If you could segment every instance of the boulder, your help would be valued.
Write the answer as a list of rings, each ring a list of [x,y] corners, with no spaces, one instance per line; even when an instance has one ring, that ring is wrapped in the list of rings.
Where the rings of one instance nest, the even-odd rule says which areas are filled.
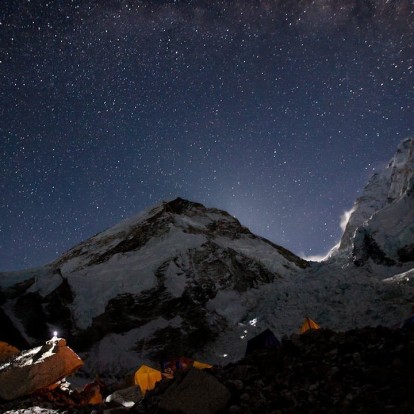
[[[11,345],[5,342],[1,341],[0,342],[0,364],[2,364],[7,361],[16,356],[20,352],[19,349],[18,349]]]
[[[207,372],[194,369],[190,369],[187,375],[180,381],[174,382],[165,392],[160,398],[160,408],[168,412],[179,412],[183,414],[213,414],[225,408],[231,396],[230,391],[213,376]]]
[[[114,402],[119,404],[125,407],[131,407],[135,405],[135,404],[143,399],[143,395],[140,390],[140,388],[136,385],[123,389],[118,390],[108,396],[105,401],[108,402]]]
[[[78,397],[80,400],[82,405],[98,405],[103,404],[103,399],[100,386],[99,383],[95,382],[86,385],[81,393],[79,393]]]
[[[72,374],[83,365],[83,361],[66,344],[66,340],[54,337],[44,345],[22,352],[16,357],[7,363],[0,365],[0,398],[7,400],[12,400],[32,393],[38,390],[46,388],[55,383],[63,378]]]

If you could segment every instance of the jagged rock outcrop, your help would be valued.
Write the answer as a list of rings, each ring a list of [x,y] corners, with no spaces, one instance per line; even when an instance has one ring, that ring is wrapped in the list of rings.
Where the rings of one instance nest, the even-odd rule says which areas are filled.
[[[414,138],[408,138],[400,144],[395,155],[384,170],[377,173],[373,176],[354,205],[339,247],[339,251],[350,251],[357,265],[361,266],[367,263],[371,259],[374,263],[389,266],[414,261],[414,148]]]
[[[396,261],[387,256],[384,252],[379,246],[374,239],[372,235],[368,232],[366,228],[361,227],[356,230],[354,235],[352,253],[352,257],[353,261],[356,266],[362,266],[367,263],[370,258],[374,263],[381,265],[390,266],[396,265]]]
[[[129,408],[133,406],[144,398],[143,394],[142,394],[140,389],[138,385],[134,385],[127,388],[124,388],[116,391],[106,397],[105,402],[110,403],[115,403],[121,406]]]

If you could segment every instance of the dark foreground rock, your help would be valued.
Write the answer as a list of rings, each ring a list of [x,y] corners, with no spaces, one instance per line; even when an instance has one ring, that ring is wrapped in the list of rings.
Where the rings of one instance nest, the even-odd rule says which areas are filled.
[[[160,407],[166,411],[171,412],[177,412],[185,414],[213,414],[225,408],[231,397],[230,391],[223,385],[210,373],[191,368],[181,381],[178,379],[164,392],[160,399]]]
[[[254,354],[240,361],[236,364],[231,364],[221,369],[214,369],[210,371],[217,379],[231,391],[231,397],[223,413],[270,413],[274,414],[325,413],[414,413],[414,331],[378,327],[361,329],[339,334],[328,330],[309,331],[301,336],[295,335],[282,341],[280,348]],[[146,397],[148,412],[157,413],[168,412],[159,408],[157,389]]]
[[[118,412],[148,414],[186,413],[187,407],[199,407],[199,412],[218,413],[268,414],[357,413],[393,413],[410,414],[414,412],[414,330],[377,327],[360,329],[341,333],[337,333],[327,330],[310,331],[300,336],[296,335],[283,339],[279,348],[252,354],[235,364],[204,371],[194,379],[193,371],[179,372],[174,380],[162,380],[153,391],[147,392],[145,398],[130,408],[119,405],[104,403],[100,405],[71,408],[49,406],[45,408],[58,408],[58,413],[113,413]],[[19,405],[5,407],[0,404],[0,413],[17,414],[16,408],[25,408]],[[217,389],[205,399],[205,380],[215,385],[210,389]],[[23,405],[30,406],[30,402],[25,400]],[[42,406],[38,399],[35,404]],[[37,411],[25,412],[29,414]],[[208,404],[209,410],[205,411]]]
[[[61,338],[53,338],[42,346],[21,352],[15,358],[0,366],[0,398],[7,400],[12,400],[32,393],[52,385],[63,378],[72,374],[83,365],[83,361],[66,345],[66,341]]]

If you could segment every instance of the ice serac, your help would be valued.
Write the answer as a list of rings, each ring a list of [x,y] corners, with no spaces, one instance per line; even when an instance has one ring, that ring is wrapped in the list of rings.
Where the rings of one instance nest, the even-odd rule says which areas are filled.
[[[355,264],[361,266],[371,261],[377,264],[389,266],[414,261],[414,138],[409,138],[400,143],[396,153],[384,170],[374,175],[365,188],[361,196],[357,199],[340,244],[339,250],[351,252]]]
[[[142,361],[158,360],[163,355],[192,355],[194,351],[212,343],[219,334],[245,317],[248,292],[279,281],[308,267],[308,263],[287,250],[253,234],[236,219],[226,212],[179,198],[163,203],[94,236],[71,249],[50,265],[30,273],[26,279],[21,275],[0,278],[2,306],[9,319],[19,324],[30,343],[42,340],[54,329],[67,338],[70,344],[79,352],[91,351],[101,369],[115,370],[133,366]]]

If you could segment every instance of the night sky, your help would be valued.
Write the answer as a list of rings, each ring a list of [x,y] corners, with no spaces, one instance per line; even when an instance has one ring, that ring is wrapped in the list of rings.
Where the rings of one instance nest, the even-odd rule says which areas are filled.
[[[16,270],[48,263],[73,245],[152,205],[178,196],[229,211],[253,231],[301,255],[325,254],[341,236],[340,217],[353,203],[374,171],[385,165],[401,140],[414,132],[414,4],[412,0],[178,0],[174,1],[94,0],[1,0],[0,17],[0,270]]]

